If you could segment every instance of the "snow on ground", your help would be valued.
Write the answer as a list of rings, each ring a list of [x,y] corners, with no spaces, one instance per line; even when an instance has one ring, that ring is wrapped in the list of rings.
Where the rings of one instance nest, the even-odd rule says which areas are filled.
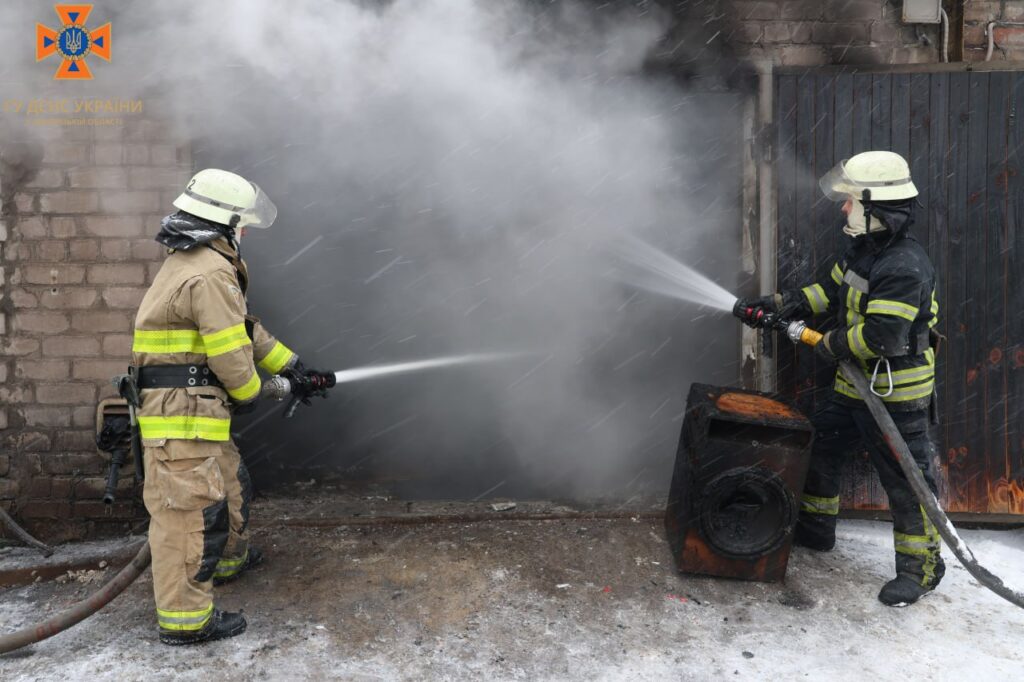
[[[710,679],[947,680],[1019,680],[1024,659],[1024,612],[982,588],[947,554],[947,577],[935,594],[904,610],[883,607],[874,596],[892,571],[891,526],[877,522],[842,521],[837,550],[823,555],[796,548],[784,586],[676,575],[659,521],[627,520],[532,521],[325,528],[264,527],[256,538],[268,553],[268,564],[217,593],[219,606],[245,609],[251,627],[242,637],[188,649],[171,649],[155,642],[149,573],[95,618],[15,656],[0,657],[1,680],[246,680],[337,679],[362,680],[706,680]],[[25,625],[87,594],[94,586],[71,581],[0,590],[0,620],[3,632]],[[964,535],[981,561],[1017,589],[1024,589],[1024,531],[965,531]]]

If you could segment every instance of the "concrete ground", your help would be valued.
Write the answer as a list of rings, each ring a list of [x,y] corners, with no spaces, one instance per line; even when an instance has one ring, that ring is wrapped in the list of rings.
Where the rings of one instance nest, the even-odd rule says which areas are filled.
[[[535,519],[575,512],[539,503],[500,513],[487,504],[397,503],[386,500],[329,501],[325,498],[297,506],[282,499],[265,500],[256,508],[255,542],[266,550],[267,564],[218,592],[218,607],[244,610],[251,624],[245,635],[197,648],[172,649],[157,643],[149,572],[95,617],[51,639],[0,660],[1,680],[260,680],[323,679],[370,680],[487,680],[928,679],[1018,679],[1024,659],[1024,613],[979,586],[948,555],[949,571],[938,592],[908,609],[886,609],[874,597],[892,570],[891,528],[882,522],[842,521],[838,549],[826,555],[795,549],[784,586],[682,576],[674,572],[660,522],[647,510],[618,518]],[[52,614],[89,593],[113,573],[107,568],[0,591],[0,632],[8,632]],[[1024,531],[966,531],[965,536],[982,562],[1019,589],[1024,587]],[[0,549],[4,562],[25,562],[30,552]],[[382,523],[372,516],[389,516],[397,521]]]

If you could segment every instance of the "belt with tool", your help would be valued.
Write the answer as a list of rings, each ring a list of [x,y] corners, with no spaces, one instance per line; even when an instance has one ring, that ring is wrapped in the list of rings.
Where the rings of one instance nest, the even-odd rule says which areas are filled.
[[[139,389],[170,388],[209,386],[223,388],[222,384],[210,368],[204,364],[184,364],[180,365],[160,365],[140,367],[136,368],[136,378]]]

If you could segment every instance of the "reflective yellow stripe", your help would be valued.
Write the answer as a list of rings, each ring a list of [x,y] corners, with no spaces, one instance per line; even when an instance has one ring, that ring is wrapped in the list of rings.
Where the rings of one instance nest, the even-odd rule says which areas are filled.
[[[164,630],[177,631],[199,631],[206,625],[213,613],[213,604],[211,603],[208,607],[194,611],[173,611],[157,609],[159,627]]]
[[[812,513],[828,515],[838,515],[840,498],[838,496],[832,497],[818,497],[804,493],[801,498],[801,511]]]
[[[837,285],[841,285],[843,277],[843,272],[838,263],[835,263],[833,267],[830,274],[831,278]]]
[[[210,357],[214,357],[231,351],[250,344],[251,342],[246,332],[245,325],[246,324],[242,323],[211,334],[202,336],[206,354]]]
[[[930,380],[921,384],[905,387],[897,387],[890,396],[886,396],[882,398],[884,402],[900,402],[914,400],[929,396],[934,388],[934,380]],[[845,379],[842,375],[837,373],[833,389],[844,396],[860,400],[861,396],[857,392],[854,386]],[[883,390],[888,391],[888,387],[881,388],[876,386],[876,390]]]
[[[258,375],[254,372],[250,380],[237,389],[227,389],[227,393],[235,400],[241,402],[249,400],[257,395],[260,392],[261,382]]]
[[[804,288],[802,290],[809,303],[812,310],[815,314],[825,312],[829,304],[829,300],[823,288],[818,283]]]
[[[145,330],[135,329],[132,350],[141,353],[192,353],[201,354],[205,352],[203,340],[197,330]]]
[[[201,417],[195,416],[139,416],[138,420],[142,438],[147,439],[198,439],[216,441],[228,441],[230,437],[230,418]]]
[[[266,356],[257,363],[259,367],[272,374],[277,374],[286,366],[291,359],[294,353],[280,342],[276,342],[274,346]]]
[[[221,578],[230,577],[238,573],[248,556],[248,548],[245,553],[239,559],[223,559],[219,560],[216,566],[214,577]]]
[[[847,332],[847,341],[850,349],[856,357],[863,359],[878,357],[867,345],[863,335],[864,324],[862,323],[850,327]]]
[[[899,317],[912,322],[916,319],[919,311],[917,307],[898,301],[878,299],[873,299],[868,302],[867,309],[867,314],[881,314]]]

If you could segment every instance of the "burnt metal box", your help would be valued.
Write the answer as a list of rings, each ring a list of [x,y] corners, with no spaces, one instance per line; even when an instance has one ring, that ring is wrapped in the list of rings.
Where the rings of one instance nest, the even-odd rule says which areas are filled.
[[[676,565],[681,572],[772,582],[784,579],[798,510],[798,504],[808,468],[813,431],[809,421],[796,409],[762,392],[695,384],[691,386],[666,511],[666,531]]]

